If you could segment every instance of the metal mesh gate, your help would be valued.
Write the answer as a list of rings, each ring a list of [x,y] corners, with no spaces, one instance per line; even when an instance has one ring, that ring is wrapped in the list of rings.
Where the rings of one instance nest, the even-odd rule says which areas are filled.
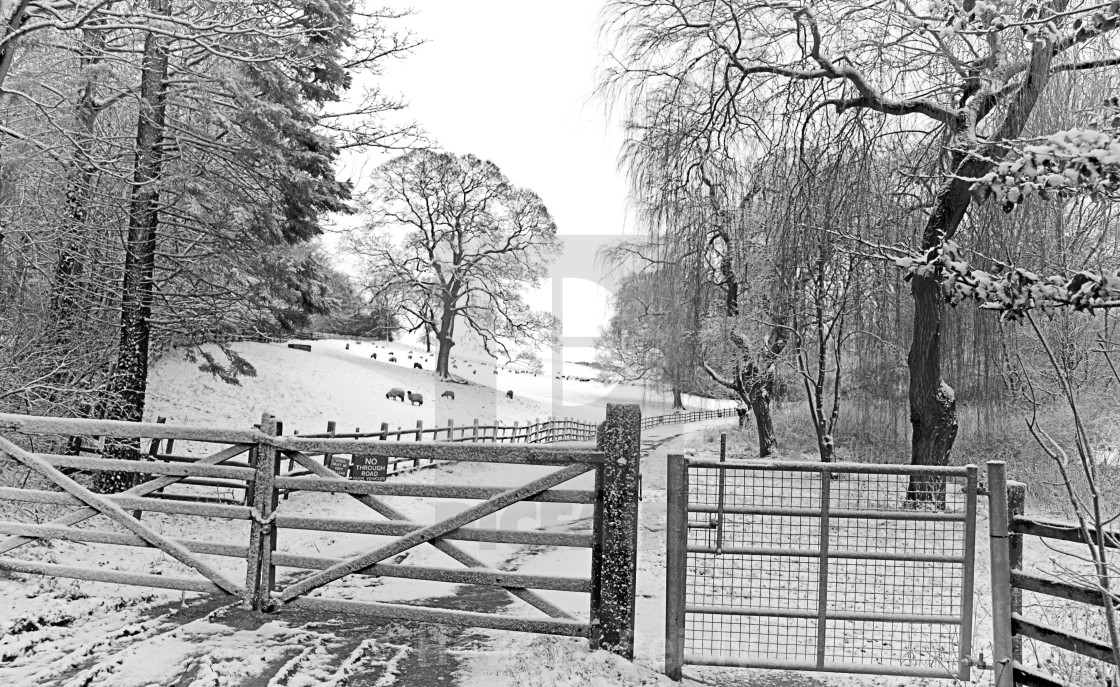
[[[935,468],[888,465],[696,460],[669,456],[667,673],[678,679],[682,664],[888,674],[969,679],[972,615],[971,609],[977,473],[975,466]]]

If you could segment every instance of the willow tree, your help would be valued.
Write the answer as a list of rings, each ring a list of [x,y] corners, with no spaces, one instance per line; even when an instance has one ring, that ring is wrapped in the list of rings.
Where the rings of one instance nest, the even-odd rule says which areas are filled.
[[[973,181],[986,175],[1006,157],[1010,142],[1030,132],[1031,115],[1056,74],[1112,70],[1119,61],[1111,53],[1111,35],[1120,24],[1120,5],[1052,0],[1037,3],[957,2],[870,4],[852,0],[819,4],[746,2],[741,0],[616,0],[609,5],[609,25],[619,45],[607,81],[627,91],[632,118],[640,119],[651,112],[681,112],[700,125],[693,137],[701,149],[722,148],[745,164],[770,139],[799,135],[803,123],[818,117],[865,117],[887,123],[918,157],[931,146],[940,147],[935,167],[918,171],[941,179],[932,187],[916,183],[906,191],[927,211],[915,248],[928,252],[954,238],[973,200]],[[955,392],[943,378],[941,365],[945,304],[942,288],[935,276],[916,272],[910,282],[915,314],[908,362],[913,464],[946,464],[958,429]]]
[[[612,295],[613,314],[596,341],[596,360],[607,369],[611,379],[622,381],[651,381],[668,388],[672,395],[672,410],[685,410],[682,393],[698,391],[697,365],[704,285],[698,274],[680,263],[662,264],[650,262],[645,254],[649,246],[618,246],[614,252],[621,264],[615,267],[634,270],[621,279],[618,287]]]

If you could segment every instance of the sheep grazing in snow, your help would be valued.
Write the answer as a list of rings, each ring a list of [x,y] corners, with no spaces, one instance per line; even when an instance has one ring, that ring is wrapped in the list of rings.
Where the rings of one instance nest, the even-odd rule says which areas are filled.
[[[391,388],[386,395],[386,399],[400,399],[403,403],[405,394],[404,390],[399,388]]]
[[[506,397],[509,399],[513,399],[514,395],[513,391],[509,389],[506,393]]]
[[[348,342],[345,346],[345,350],[349,350],[350,349],[350,345]]]
[[[422,394],[416,393],[409,391],[407,394],[410,404],[423,405],[423,398]]]
[[[377,359],[377,353],[375,352],[371,354],[371,359]]]
[[[397,358],[396,357],[391,355],[388,360],[389,362],[393,362],[393,363],[397,362]]]
[[[455,394],[452,390],[447,390],[440,396],[443,398],[448,398],[452,400],[456,399],[455,398]]]
[[[423,368],[421,364],[417,362],[418,363],[414,363],[414,369],[418,369],[422,370]]]

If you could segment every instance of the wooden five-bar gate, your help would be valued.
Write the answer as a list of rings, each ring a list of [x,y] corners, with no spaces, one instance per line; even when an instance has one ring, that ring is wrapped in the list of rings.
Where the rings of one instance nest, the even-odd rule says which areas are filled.
[[[0,415],[0,456],[14,460],[39,476],[40,488],[0,486],[0,500],[58,507],[62,513],[47,523],[0,520],[0,570],[207,593],[241,600],[251,609],[267,612],[299,607],[454,625],[588,637],[593,645],[633,658],[637,531],[637,504],[641,417],[637,406],[610,404],[597,442],[553,445],[389,442],[352,439],[277,436],[275,418],[266,414],[257,430],[218,429],[157,424]],[[308,595],[331,583],[352,575],[407,578],[502,588],[541,612],[523,617]],[[330,468],[329,456],[385,457],[396,460],[493,463],[541,467],[525,483],[511,487],[350,480]],[[39,538],[160,549],[195,574],[161,575],[55,563],[11,556],[11,552]],[[493,569],[455,541],[558,546],[592,551],[588,577],[524,574]],[[139,440],[193,442],[215,448],[204,457],[150,453],[141,460],[118,460],[26,450],[11,439],[15,437],[97,435],[139,447]],[[483,528],[470,524],[522,501],[594,505],[591,533]],[[247,540],[219,542],[169,538],[141,518],[143,511],[249,522]],[[285,533],[297,530],[377,535],[394,538],[345,559],[283,551]],[[278,498],[281,492],[345,492],[382,519],[328,518],[286,513]],[[155,497],[185,478],[235,480],[244,483],[247,495],[244,506]],[[479,503],[431,523],[416,522],[385,500],[385,496],[475,500]],[[455,568],[389,563],[388,559],[425,543],[433,546],[464,566]],[[106,471],[136,475],[135,485],[120,494],[94,494],[82,474]],[[583,619],[543,597],[537,589],[588,593],[588,619]],[[236,575],[210,557],[244,559],[244,576]],[[111,521],[113,528],[91,529],[76,526],[99,516]],[[584,474],[593,477],[591,488],[559,488]],[[278,567],[300,573],[277,580]]]

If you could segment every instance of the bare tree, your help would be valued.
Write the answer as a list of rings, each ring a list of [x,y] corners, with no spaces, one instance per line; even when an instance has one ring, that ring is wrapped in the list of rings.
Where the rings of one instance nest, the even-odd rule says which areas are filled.
[[[740,159],[749,159],[768,142],[800,132],[799,123],[828,112],[894,122],[895,137],[917,151],[939,141],[943,152],[933,170],[941,179],[929,192],[916,185],[928,213],[918,244],[921,251],[934,249],[953,238],[972,201],[972,181],[985,175],[1007,155],[1008,143],[1024,134],[1033,111],[1055,74],[1110,70],[1116,63],[1108,37],[1120,24],[1120,6],[1063,0],[1017,5],[966,2],[937,4],[933,11],[906,3],[884,6],[852,1],[815,5],[717,0],[618,0],[611,5],[611,23],[620,44],[607,84],[627,91],[635,118],[670,109],[700,123],[693,138],[699,146],[715,146]],[[956,397],[941,375],[941,344],[945,303],[940,282],[932,275],[915,275],[910,286],[915,310],[909,365],[913,464],[945,465],[957,433]]]
[[[456,342],[456,326],[462,322],[481,340],[488,354],[499,352],[513,360],[510,344],[549,342],[557,324],[550,314],[532,311],[524,302],[524,291],[537,286],[562,247],[555,224],[540,198],[532,191],[513,185],[492,162],[469,156],[424,150],[407,153],[380,166],[372,183],[367,226],[351,233],[347,247],[359,258],[369,287],[379,299],[399,305],[416,326],[430,327],[439,343],[436,371],[444,379],[450,375],[450,353]]]
[[[604,251],[602,255],[615,271],[634,270],[622,277],[612,295],[613,314],[596,341],[596,359],[607,370],[606,376],[615,381],[652,381],[668,388],[672,395],[672,410],[684,410],[683,393],[703,392],[701,381],[696,378],[706,284],[699,274],[689,269],[687,260],[661,262],[651,257],[659,252],[656,247],[640,244],[619,244]]]

